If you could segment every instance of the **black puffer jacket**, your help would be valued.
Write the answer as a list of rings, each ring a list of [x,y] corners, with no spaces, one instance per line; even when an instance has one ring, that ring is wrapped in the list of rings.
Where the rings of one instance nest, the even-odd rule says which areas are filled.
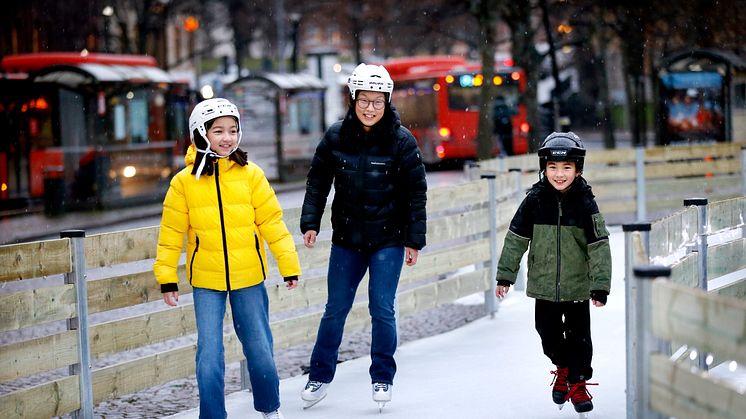
[[[344,120],[333,124],[326,132],[317,148],[309,171],[300,224],[303,233],[311,229],[319,232],[320,222],[331,186],[334,181],[335,193],[332,205],[332,242],[351,249],[369,251],[393,245],[402,245],[420,250],[426,245],[426,194],[427,186],[424,167],[416,141],[410,132],[401,125],[399,117],[395,110],[387,104],[383,118],[366,134],[351,107]]]

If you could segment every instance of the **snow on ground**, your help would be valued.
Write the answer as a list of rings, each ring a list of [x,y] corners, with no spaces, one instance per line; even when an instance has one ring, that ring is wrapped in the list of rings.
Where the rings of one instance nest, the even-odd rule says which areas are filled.
[[[393,401],[386,406],[381,414],[371,398],[371,387],[368,372],[369,356],[338,364],[337,374],[326,399],[306,411],[299,396],[308,376],[298,376],[281,381],[281,409],[286,419],[372,418],[409,419],[576,418],[576,414],[570,403],[560,412],[551,400],[551,364],[541,351],[540,341],[533,325],[533,301],[522,292],[512,290],[502,303],[495,318],[485,317],[453,331],[402,345],[395,355],[399,368],[394,385]],[[624,238],[620,228],[613,228],[611,238],[613,269],[612,291],[607,306],[602,308],[591,307],[594,354],[594,378],[590,381],[600,383],[589,388],[596,406],[589,418],[621,419],[626,417],[625,384],[624,253]],[[237,392],[227,397],[228,418],[261,417],[253,409],[251,392]],[[169,418],[189,419],[198,417],[198,410],[193,410],[175,415]],[[480,302],[478,294],[463,303]]]

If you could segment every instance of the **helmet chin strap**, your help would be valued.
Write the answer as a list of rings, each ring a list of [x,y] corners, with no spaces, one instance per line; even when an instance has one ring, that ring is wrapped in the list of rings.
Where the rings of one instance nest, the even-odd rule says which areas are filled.
[[[197,152],[205,154],[205,157],[201,161],[199,165],[195,174],[197,180],[199,180],[201,174],[204,168],[207,157],[214,157],[220,159],[228,157],[239,148],[237,144],[231,152],[224,156],[222,156],[216,153],[209,148],[205,149],[206,150],[199,149],[195,146]]]

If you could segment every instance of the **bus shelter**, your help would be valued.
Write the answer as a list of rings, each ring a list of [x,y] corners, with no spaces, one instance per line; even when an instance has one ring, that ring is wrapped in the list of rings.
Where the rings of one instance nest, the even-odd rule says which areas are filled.
[[[305,178],[316,147],[325,129],[324,112],[324,96],[327,86],[322,80],[309,74],[291,73],[272,73],[266,72],[253,74],[240,78],[225,86],[223,95],[238,106],[241,116],[241,127],[243,131],[241,146],[248,153],[249,159],[260,165],[269,179],[283,181],[287,181]]]
[[[746,142],[746,59],[727,51],[712,49],[697,49],[676,52],[665,57],[658,69],[659,93],[658,126],[660,142],[666,144],[697,142]]]

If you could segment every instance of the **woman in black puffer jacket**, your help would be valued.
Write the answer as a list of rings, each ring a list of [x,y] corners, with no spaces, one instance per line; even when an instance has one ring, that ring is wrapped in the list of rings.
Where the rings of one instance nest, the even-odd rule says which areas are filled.
[[[300,224],[306,247],[313,247],[331,186],[335,187],[332,209],[332,242],[328,278],[328,299],[311,359],[309,381],[301,396],[309,407],[326,396],[326,388],[333,379],[345,321],[353,302],[356,290],[365,273],[369,271],[369,309],[372,317],[371,376],[374,402],[384,403],[391,400],[391,389],[396,368],[393,356],[397,346],[394,301],[403,262],[410,266],[416,263],[419,251],[425,246],[426,220],[426,183],[424,166],[414,137],[400,122],[398,115],[390,103],[393,84],[384,67],[361,64],[355,69],[348,83],[352,100],[346,117],[329,128],[317,148],[309,171]]]

